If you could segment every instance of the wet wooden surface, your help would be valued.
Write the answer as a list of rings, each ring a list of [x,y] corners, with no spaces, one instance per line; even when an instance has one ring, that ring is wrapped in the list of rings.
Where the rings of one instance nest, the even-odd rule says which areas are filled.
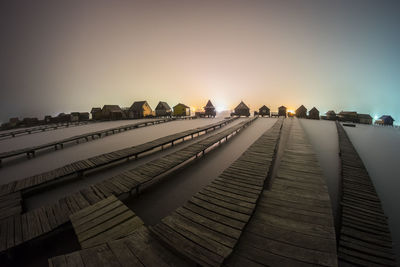
[[[105,199],[78,211],[70,216],[70,219],[76,235],[82,248],[88,248],[107,243],[109,241],[119,239],[127,236],[142,226],[143,226],[143,221],[132,211],[113,195]]]
[[[337,127],[339,138],[342,184],[341,207],[341,217],[338,253],[340,264],[344,266],[351,265],[378,266],[396,266],[394,250],[387,219],[385,215],[378,195],[366,169],[362,161],[341,124],[337,122]]]
[[[244,228],[255,208],[257,200],[262,190],[262,186],[268,174],[274,155],[282,121],[280,119],[272,128],[267,131],[257,140],[229,167],[215,180],[195,195],[183,206],[177,209],[170,215],[164,218],[161,223],[150,228],[168,247],[181,255],[202,266],[220,266],[232,252]]]
[[[269,182],[269,186],[264,189],[252,216],[244,230],[238,243],[230,257],[225,261],[225,265],[232,266],[337,266],[337,260],[335,230],[330,201],[323,175],[315,154],[303,131],[297,119],[286,119],[284,127],[284,132],[288,131],[288,140],[278,167],[276,176]]]
[[[102,245],[91,248],[85,249],[68,254],[59,256],[49,259],[49,266],[52,267],[60,266],[71,267],[91,267],[114,266],[120,266],[124,267],[133,266],[151,266],[164,267],[175,266],[177,267],[194,266],[193,264],[181,258],[174,254],[156,239],[152,235],[145,226],[143,226],[134,232],[128,237],[112,241]]]

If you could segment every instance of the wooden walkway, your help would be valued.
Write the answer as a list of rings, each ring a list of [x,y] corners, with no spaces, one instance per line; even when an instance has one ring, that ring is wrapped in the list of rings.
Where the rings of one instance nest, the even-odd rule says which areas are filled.
[[[395,257],[391,236],[386,217],[383,210],[379,197],[376,192],[374,186],[362,161],[341,124],[337,122],[337,128],[339,136],[340,155],[341,163],[342,190],[341,201],[341,220],[338,252],[339,256],[340,265],[345,266],[355,265],[372,266],[396,266]]]
[[[91,248],[78,251],[65,255],[59,256],[49,259],[49,267],[98,267],[109,266],[127,267],[136,266],[141,267],[145,266],[168,267],[172,266],[181,267],[194,266],[194,265],[175,255],[155,238],[152,235],[146,227],[142,225],[142,227],[133,232],[129,237],[111,241],[106,244]]]
[[[4,240],[0,240],[0,253],[49,233],[61,226],[69,221],[69,216],[98,202],[112,195],[119,196],[126,193],[134,192],[138,192],[142,186],[150,183],[159,176],[190,159],[197,156],[204,154],[205,150],[234,134],[240,131],[257,118],[252,118],[231,127],[222,132],[216,133],[206,138],[161,158],[154,160],[130,170],[90,186],[60,199],[56,203],[39,208],[25,213],[21,215],[14,215],[0,221],[0,235],[4,236]]]
[[[267,131],[257,140],[229,167],[215,180],[194,196],[187,203],[165,218],[151,229],[167,246],[186,258],[202,266],[219,266],[230,255],[238,240],[245,226],[254,210],[264,182],[268,175],[274,156],[281,128],[282,120],[278,120],[272,128]]]
[[[46,125],[34,127],[29,127],[31,128],[17,130],[13,131],[9,131],[4,133],[0,133],[0,139],[4,138],[8,138],[17,137],[23,135],[37,133],[46,131],[55,130],[60,128],[64,128],[74,126],[86,125],[87,124],[95,122],[93,121],[80,121],[78,122],[70,122],[55,124]]]
[[[335,231],[329,196],[322,172],[312,148],[307,139],[297,119],[285,119],[284,130],[290,130],[288,141],[277,171],[276,177],[272,177],[270,187],[264,190],[253,214],[230,258],[224,264],[228,266],[337,266],[337,261]]]
[[[50,148],[54,148],[54,150],[62,149],[65,144],[71,143],[75,143],[79,144],[80,140],[84,140],[87,142],[96,138],[100,138],[104,136],[108,136],[112,134],[119,133],[151,125],[172,121],[172,119],[163,119],[159,120],[144,121],[136,123],[120,126],[102,130],[86,133],[47,143],[40,145],[9,151],[0,153],[0,166],[2,166],[2,161],[7,158],[11,158],[26,154],[27,158],[35,157],[37,151],[45,150]]]
[[[71,215],[70,219],[79,242],[82,248],[88,248],[107,243],[109,241],[119,239],[127,236],[142,226],[143,226],[143,221],[132,211],[113,195],[107,198],[81,210]]]
[[[35,175],[6,184],[0,185],[0,196],[23,190],[34,189],[43,185],[68,176],[73,175],[83,176],[84,172],[92,170],[129,159],[136,158],[140,155],[158,148],[162,149],[169,144],[173,145],[178,141],[191,136],[193,139],[194,135],[198,136],[201,132],[205,132],[219,128],[235,120],[237,118],[232,118],[215,123],[166,136],[146,143],[131,147],[126,148],[103,154],[86,159],[77,161],[55,169],[50,171]]]

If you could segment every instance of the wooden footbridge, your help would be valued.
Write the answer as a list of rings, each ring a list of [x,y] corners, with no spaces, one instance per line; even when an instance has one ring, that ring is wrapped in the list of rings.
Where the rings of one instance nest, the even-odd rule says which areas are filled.
[[[384,213],[379,197],[376,192],[374,186],[362,161],[341,124],[337,122],[337,128],[339,136],[339,143],[340,151],[342,187],[341,202],[341,214],[339,240],[338,250],[340,265],[345,266],[351,265],[372,266],[396,266],[395,257],[390,231],[388,225],[387,218]]]
[[[154,179],[189,160],[204,154],[206,150],[236,134],[256,119],[252,118],[242,122],[223,131],[219,132],[159,159],[154,160],[118,175],[90,186],[59,200],[54,204],[46,206],[22,214],[16,214],[5,219],[0,222],[0,233],[4,239],[0,240],[0,252],[5,251],[49,233],[69,221],[69,216],[98,202],[112,195],[119,196],[126,193],[135,192],[139,192],[139,188],[147,184],[152,183]]]
[[[4,159],[16,157],[22,155],[26,155],[28,159],[35,156],[36,152],[44,150],[48,150],[50,148],[54,148],[54,150],[62,149],[65,144],[75,143],[79,144],[81,140],[87,141],[118,133],[125,132],[130,130],[157,124],[168,122],[174,120],[169,118],[164,119],[144,121],[106,129],[73,136],[59,140],[35,146],[0,153],[0,166],[2,166],[2,162]]]
[[[17,137],[23,135],[36,133],[64,128],[74,126],[79,126],[84,125],[95,122],[93,121],[81,121],[79,122],[69,122],[54,124],[39,126],[35,127],[31,127],[24,129],[16,130],[0,133],[0,139],[7,138]]]
[[[151,141],[135,146],[126,148],[103,154],[92,157],[84,160],[80,160],[55,169],[53,170],[8,183],[0,186],[0,196],[3,195],[23,190],[32,190],[49,183],[73,175],[82,176],[85,172],[90,171],[113,164],[131,159],[136,159],[141,155],[160,148],[164,149],[165,146],[169,145],[173,146],[176,142],[185,140],[185,138],[198,136],[203,133],[217,129],[235,120],[237,118],[233,118],[213,123],[205,126],[192,129],[170,135]]]

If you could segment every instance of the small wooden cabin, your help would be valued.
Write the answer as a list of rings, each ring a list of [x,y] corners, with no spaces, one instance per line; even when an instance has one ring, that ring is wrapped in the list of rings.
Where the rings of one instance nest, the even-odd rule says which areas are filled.
[[[259,109],[258,115],[263,117],[266,116],[270,117],[270,109],[265,105],[264,105],[260,108]]]
[[[147,117],[152,116],[152,110],[147,101],[135,101],[130,108],[130,113],[134,119],[144,118]]]
[[[386,125],[393,126],[393,122],[396,121],[389,115],[384,115],[379,118],[379,119],[375,121],[375,124],[382,125]]]
[[[26,117],[28,118],[24,118],[21,122],[22,125],[25,126],[32,126],[39,125],[39,121],[38,118],[34,117],[30,118],[32,117]]]
[[[173,107],[173,115],[176,116],[190,116],[190,107],[186,106],[185,104],[179,103],[177,105]]]
[[[106,120],[116,120],[125,119],[126,117],[126,116],[122,109],[117,105],[104,105],[102,109],[102,118]]]
[[[70,122],[71,120],[71,114],[60,113],[57,117],[57,121],[60,122]]]
[[[304,105],[301,105],[295,112],[296,117],[299,118],[307,118],[307,107],[306,109]]]
[[[287,115],[287,108],[284,106],[280,106],[278,109],[278,116],[282,116],[286,117]]]
[[[246,116],[246,117],[250,116],[250,110],[248,106],[242,101],[241,101],[238,106],[234,109],[234,115],[239,116]]]
[[[319,116],[320,112],[314,107],[309,111],[309,115],[308,118],[311,119],[319,120],[320,118],[320,114]]]
[[[101,120],[102,118],[102,109],[99,107],[94,107],[91,109],[91,113],[90,111],[92,118],[92,120]]]
[[[160,117],[169,116],[169,118],[172,114],[172,110],[168,104],[166,102],[160,101],[156,107],[155,110],[155,116]]]
[[[216,115],[216,110],[214,106],[213,105],[209,99],[205,107],[204,108],[204,116],[207,117],[215,117]]]
[[[326,113],[326,119],[329,120],[337,120],[337,116],[335,112],[336,111],[331,110],[327,112]]]
[[[75,122],[79,121],[79,112],[71,112],[71,122]]]
[[[358,119],[359,123],[364,124],[372,124],[372,120],[373,120],[371,116],[368,114],[358,114]]]
[[[339,121],[347,122],[351,122],[355,123],[359,122],[358,116],[357,112],[351,111],[341,111],[337,116]]]
[[[88,121],[89,119],[89,112],[79,112],[79,121]]]

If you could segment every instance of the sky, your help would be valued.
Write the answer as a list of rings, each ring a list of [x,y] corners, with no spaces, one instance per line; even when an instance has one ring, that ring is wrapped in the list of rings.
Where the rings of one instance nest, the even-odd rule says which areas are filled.
[[[390,114],[400,122],[400,1],[349,0],[345,1],[254,1],[250,0],[210,1],[151,1],[94,0],[46,1],[3,0],[0,4],[0,121],[5,122],[11,117],[25,117],[55,115],[61,112],[85,111],[108,104],[116,104],[128,108],[134,101],[147,100],[154,109],[159,100],[166,101],[172,106],[181,102],[197,109],[203,107],[209,98],[218,109],[232,109],[242,100],[254,110],[266,104],[273,111],[283,104],[293,110],[303,104],[310,110],[314,105],[323,113],[329,110],[351,110],[374,115]]]

